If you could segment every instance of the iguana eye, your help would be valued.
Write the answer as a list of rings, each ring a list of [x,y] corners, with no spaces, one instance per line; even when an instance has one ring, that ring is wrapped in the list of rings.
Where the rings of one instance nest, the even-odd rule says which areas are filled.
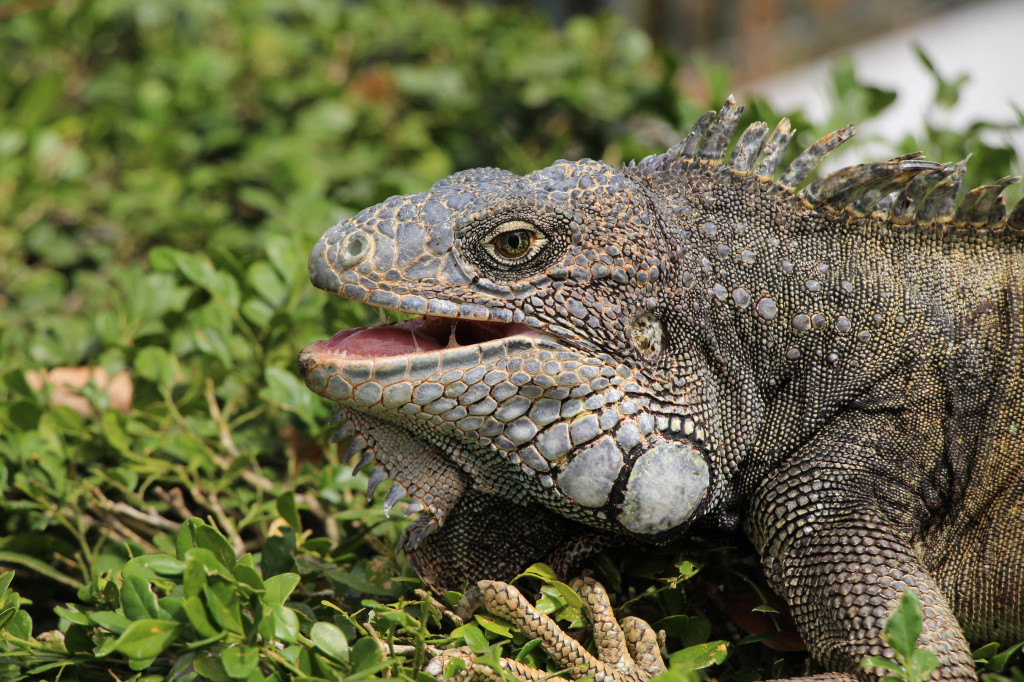
[[[548,241],[547,237],[532,225],[523,221],[510,221],[499,226],[495,233],[484,242],[484,247],[495,259],[504,264],[511,265],[525,263],[538,253]]]

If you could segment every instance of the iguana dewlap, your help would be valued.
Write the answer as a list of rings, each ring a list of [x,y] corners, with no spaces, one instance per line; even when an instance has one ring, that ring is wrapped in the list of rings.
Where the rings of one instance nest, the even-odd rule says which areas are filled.
[[[955,203],[964,165],[932,163],[914,155],[841,169],[796,190],[821,158],[853,133],[847,127],[817,142],[774,178],[791,133],[785,120],[770,134],[762,122],[747,127],[725,159],[741,109],[730,98],[719,113],[704,116],[681,145],[618,170],[594,160],[564,161],[522,177],[489,167],[456,173],[427,191],[391,199],[329,229],[314,248],[308,264],[314,285],[350,299],[422,317],[398,324],[342,332],[303,351],[299,363],[310,389],[338,403],[360,450],[377,463],[370,485],[393,479],[386,507],[408,495],[422,512],[403,541],[422,578],[437,589],[460,588],[481,579],[506,579],[537,560],[567,571],[575,560],[618,538],[663,543],[679,536],[698,518],[703,529],[742,523],[760,554],[768,581],[789,606],[810,651],[829,669],[857,675],[864,655],[889,653],[879,636],[903,589],[918,590],[926,613],[921,644],[939,655],[942,679],[975,678],[967,640],[1019,642],[1024,631],[1024,202],[1007,217],[1001,193],[1015,178],[975,189]]]

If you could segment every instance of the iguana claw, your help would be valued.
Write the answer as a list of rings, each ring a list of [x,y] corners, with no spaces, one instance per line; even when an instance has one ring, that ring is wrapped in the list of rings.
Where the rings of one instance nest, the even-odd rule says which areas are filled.
[[[641,682],[665,670],[656,635],[652,627],[641,619],[629,617],[619,622],[615,619],[607,594],[599,583],[588,577],[572,581],[571,586],[581,597],[586,615],[592,626],[596,656],[567,634],[549,617],[541,613],[512,585],[498,581],[483,580],[468,591],[460,604],[460,610],[467,615],[480,606],[491,614],[514,622],[529,637],[540,638],[542,646],[565,677],[551,677],[549,673],[525,665],[512,659],[501,659],[500,664],[508,673],[521,680],[558,680],[586,678],[611,682]],[[488,666],[476,663],[472,653],[464,649],[451,649],[443,652],[427,666],[426,671],[441,681],[448,662],[457,657],[465,660],[465,668],[449,679],[459,682],[500,679],[499,674]]]

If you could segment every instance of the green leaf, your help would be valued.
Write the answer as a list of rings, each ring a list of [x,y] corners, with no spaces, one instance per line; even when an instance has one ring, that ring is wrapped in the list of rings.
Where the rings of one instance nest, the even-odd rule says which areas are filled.
[[[916,682],[922,682],[930,677],[931,672],[939,667],[940,662],[936,654],[930,651],[922,649],[915,649],[905,663],[908,678]]]
[[[299,633],[299,622],[298,615],[295,610],[281,605],[270,605],[266,612],[272,614],[274,621],[274,636],[276,639],[286,643],[292,644],[298,641]]]
[[[537,637],[525,643],[515,657],[515,661],[523,662],[531,652],[543,643],[542,638]]]
[[[149,581],[144,578],[134,575],[125,578],[121,591],[121,602],[125,616],[132,620],[147,619],[153,619],[159,617],[159,608],[156,596],[152,590]]]
[[[1013,645],[996,655],[992,656],[987,667],[991,671],[997,673],[1003,672],[1011,659],[1020,651],[1024,648],[1024,642]]]
[[[868,656],[861,660],[861,668],[865,670],[870,670],[874,668],[881,668],[900,675],[904,674],[904,668],[896,662],[885,658],[873,656]]]
[[[581,597],[568,585],[562,582],[555,580],[548,581],[548,586],[555,589],[560,597],[568,607],[575,609],[581,609],[583,605]]]
[[[195,550],[190,550],[186,557],[185,565],[186,567],[183,576],[183,586],[185,597],[192,597],[200,594],[203,588],[207,583],[207,566],[200,558],[198,551],[206,551],[197,549]],[[212,556],[210,552],[210,557],[212,561],[217,561]]]
[[[201,567],[207,575],[217,575],[229,580],[234,580],[233,575],[227,566],[221,562],[217,555],[208,549],[201,547],[196,547],[187,551],[185,558],[186,566],[185,574],[187,578],[190,569],[190,565]],[[233,559],[230,565],[234,565],[235,561]]]
[[[184,609],[190,623],[202,639],[217,636],[221,631],[213,625],[209,619],[207,611],[203,601],[197,596],[190,596],[183,601]]]
[[[512,638],[513,634],[508,623],[499,620],[493,617],[478,613],[474,615],[474,619],[483,629],[503,637]]]
[[[203,679],[212,682],[228,682],[232,678],[226,671],[221,658],[215,651],[206,650],[198,652],[193,662],[196,673]]]
[[[97,625],[115,634],[121,634],[133,623],[130,619],[118,613],[110,611],[96,611],[88,614],[90,620]]]
[[[972,658],[977,662],[982,661],[986,662],[999,652],[1000,646],[998,642],[991,642],[976,649],[972,652]]]
[[[185,562],[165,554],[152,554],[133,558],[127,562],[122,570],[122,575],[126,577],[131,576],[137,576],[152,580],[162,577],[168,577],[182,575],[186,566]]]
[[[9,619],[5,625],[4,630],[12,637],[24,640],[30,640],[32,637],[32,619],[29,613],[23,610],[17,610]]]
[[[301,532],[301,523],[295,502],[294,491],[289,491],[279,496],[276,500],[276,507],[280,515],[288,524],[293,529],[297,532]]]
[[[194,517],[185,520],[181,525],[178,531],[175,535],[175,552],[178,559],[185,560],[187,551],[196,547],[195,534],[196,528],[203,524],[203,521]]]
[[[316,622],[310,630],[310,638],[316,647],[326,654],[340,661],[348,661],[349,647],[347,639],[341,629],[332,623],[324,622]]]
[[[677,575],[677,580],[684,581],[691,579],[699,572],[700,567],[692,562],[683,560],[676,565]]]
[[[202,590],[206,605],[215,622],[221,627],[237,634],[243,634],[239,597],[232,584],[220,581],[208,583]]]
[[[153,657],[163,652],[175,638],[182,629],[182,625],[174,621],[155,619],[143,619],[132,622],[118,639],[115,645],[115,649],[130,658],[141,659]]]
[[[552,568],[545,563],[535,563],[527,568],[517,576],[517,579],[521,577],[534,577],[546,582],[557,582],[557,577]]]
[[[300,576],[295,573],[282,573],[265,579],[264,584],[265,593],[263,598],[265,603],[269,605],[283,605],[300,581]]]
[[[381,664],[382,660],[382,652],[376,640],[370,637],[362,637],[355,641],[351,648],[350,657],[354,668],[354,672],[367,671],[371,671]]]
[[[907,588],[902,594],[899,604],[891,613],[885,628],[885,634],[890,645],[896,653],[904,659],[909,659],[916,647],[922,628],[922,615],[920,599],[915,589]]]
[[[452,630],[452,636],[462,638],[471,649],[476,653],[480,653],[486,649],[489,645],[488,640],[478,626],[471,624],[466,624]]]
[[[88,614],[72,608],[70,604],[69,607],[57,606],[54,607],[55,614],[71,623],[84,626],[87,626],[91,624]]]
[[[452,656],[446,663],[443,670],[443,676],[445,680],[452,679],[466,669],[466,660],[459,656]]]
[[[140,350],[136,356],[133,364],[136,371],[140,376],[156,384],[170,388],[175,385],[178,368],[176,358],[167,349],[157,346],[146,346]]]
[[[257,669],[259,662],[259,650],[255,647],[229,646],[221,651],[220,658],[225,672],[234,679],[246,679]]]
[[[723,662],[728,654],[728,646],[727,642],[719,640],[693,646],[678,651],[671,656],[669,663],[672,668],[687,671],[699,670]]]
[[[252,567],[239,562],[231,572],[239,584],[246,585],[256,590],[264,590],[264,583],[258,572]]]
[[[211,551],[221,564],[225,567],[229,569],[233,568],[236,562],[235,553],[227,539],[217,530],[210,526],[204,525],[196,528],[195,533],[196,544],[201,548]]]
[[[655,624],[655,630],[664,630],[668,636],[678,639],[684,647],[705,643],[710,635],[711,631],[711,624],[707,619],[698,616],[677,615],[666,617]]]

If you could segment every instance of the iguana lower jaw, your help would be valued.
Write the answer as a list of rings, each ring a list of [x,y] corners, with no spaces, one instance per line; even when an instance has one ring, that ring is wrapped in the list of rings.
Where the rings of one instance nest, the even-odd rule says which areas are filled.
[[[515,443],[536,435],[538,425],[561,417],[562,410],[546,415],[543,409],[519,415],[524,396],[590,394],[626,382],[600,370],[601,362],[571,349],[552,336],[516,323],[482,322],[429,316],[400,323],[342,330],[329,339],[315,342],[301,352],[298,363],[309,389],[339,404],[359,435],[355,443],[381,466],[370,479],[374,489],[384,476],[395,481],[385,505],[389,510],[401,497],[411,496],[424,516],[408,531],[404,545],[411,550],[443,525],[469,488],[522,504],[547,503],[565,515],[610,530],[656,541],[680,533],[704,498],[711,478],[706,460],[697,443],[667,439],[653,432],[654,423],[628,427],[616,438],[621,415],[606,411],[597,416],[587,413],[610,401],[577,401],[583,419],[565,425],[564,443]],[[464,433],[477,431],[493,448],[483,454],[478,443],[462,443]],[[474,466],[481,456],[514,470],[503,478],[494,467]],[[536,366],[534,373],[517,370],[492,373],[482,369],[503,363],[510,368]],[[550,536],[533,555],[543,554],[559,542]],[[458,399],[474,389],[477,394],[461,405]],[[528,474],[536,488],[515,481]],[[612,433],[600,436],[603,417],[605,427]],[[438,438],[447,426],[451,436]],[[611,398],[622,393],[613,387]],[[569,453],[578,442],[579,452]]]

